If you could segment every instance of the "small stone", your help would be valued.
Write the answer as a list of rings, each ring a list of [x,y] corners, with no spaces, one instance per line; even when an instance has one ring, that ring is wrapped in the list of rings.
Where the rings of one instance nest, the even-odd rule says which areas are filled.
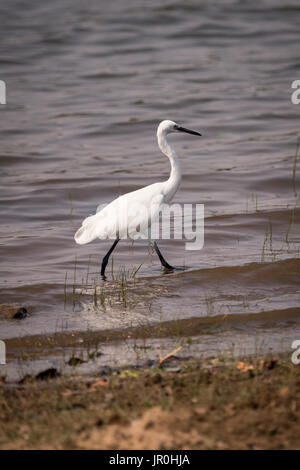
[[[108,366],[103,366],[99,371],[98,375],[99,374],[101,376],[106,375],[110,375],[115,372],[117,372],[117,369],[116,368],[112,368]]]
[[[59,377],[60,375],[56,368],[50,368],[43,371],[36,375],[36,379],[39,380],[46,380]]]
[[[162,382],[162,378],[161,374],[157,373],[153,375],[152,381],[154,384]]]
[[[76,357],[73,356],[69,359],[68,364],[68,365],[72,366],[76,366],[81,364],[85,362],[83,359]]]
[[[19,308],[19,309],[13,316],[14,319],[23,319],[27,317],[28,316],[28,312],[26,308]]]

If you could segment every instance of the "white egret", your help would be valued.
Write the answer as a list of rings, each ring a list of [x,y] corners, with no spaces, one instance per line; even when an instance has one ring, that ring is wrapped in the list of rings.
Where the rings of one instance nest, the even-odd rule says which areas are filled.
[[[181,178],[181,171],[178,156],[169,144],[166,138],[167,134],[174,132],[184,132],[195,135],[201,136],[200,133],[180,126],[174,122],[169,120],[164,120],[159,125],[157,131],[157,136],[159,148],[169,159],[171,166],[171,170],[169,178],[164,182],[155,183],[135,191],[123,195],[117,198],[95,214],[86,218],[74,236],[76,243],[81,244],[86,244],[98,238],[114,238],[115,240],[112,246],[102,260],[101,275],[104,276],[106,267],[110,256],[120,239],[124,233],[130,236],[133,232],[142,231],[149,227],[153,218],[157,215],[162,204],[169,203],[174,196],[180,184]],[[175,269],[163,258],[155,240],[153,245],[163,267],[169,270]],[[130,217],[123,217],[124,212],[128,213],[132,207],[138,205],[145,208],[145,211],[139,211]],[[150,218],[150,210],[154,207],[154,214],[152,210]]]

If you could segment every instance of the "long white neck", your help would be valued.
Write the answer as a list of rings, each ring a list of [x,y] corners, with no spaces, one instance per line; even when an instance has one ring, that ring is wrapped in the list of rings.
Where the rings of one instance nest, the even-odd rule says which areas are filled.
[[[171,170],[169,179],[164,183],[164,187],[165,199],[167,203],[172,199],[176,192],[180,184],[181,180],[181,169],[178,157],[176,153],[168,143],[166,137],[166,133],[159,129],[157,135],[158,143],[159,147],[164,154],[169,158],[171,166]]]

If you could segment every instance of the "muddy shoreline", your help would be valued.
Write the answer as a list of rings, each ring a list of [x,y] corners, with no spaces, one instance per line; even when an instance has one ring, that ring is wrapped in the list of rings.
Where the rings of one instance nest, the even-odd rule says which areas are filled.
[[[98,376],[69,376],[50,374],[37,377],[27,377],[17,384],[7,384],[2,379],[0,387],[0,449],[300,449],[299,399],[300,395],[300,367],[292,364],[290,355],[275,356],[267,355],[225,361],[222,356],[203,360],[180,360],[172,358],[166,361],[162,367],[108,369],[99,371]]]

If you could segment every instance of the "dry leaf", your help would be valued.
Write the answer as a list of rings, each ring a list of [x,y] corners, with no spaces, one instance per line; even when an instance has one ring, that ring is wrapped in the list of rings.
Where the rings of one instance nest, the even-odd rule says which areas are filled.
[[[162,363],[166,361],[168,359],[173,356],[179,351],[183,348],[180,345],[179,347],[175,349],[162,358],[160,358],[158,365],[158,367],[161,367]]]
[[[73,395],[73,391],[69,389],[65,389],[67,390],[63,391],[62,395],[66,397]]]
[[[287,386],[284,387],[279,390],[279,396],[282,398],[289,398],[291,395],[291,391],[289,387]]]
[[[236,365],[236,368],[241,372],[246,372],[254,369],[253,365],[248,365],[245,363],[241,361],[238,361]]]
[[[106,386],[108,385],[108,381],[100,380],[99,380],[95,382],[91,385],[91,388],[101,387],[102,386]]]

